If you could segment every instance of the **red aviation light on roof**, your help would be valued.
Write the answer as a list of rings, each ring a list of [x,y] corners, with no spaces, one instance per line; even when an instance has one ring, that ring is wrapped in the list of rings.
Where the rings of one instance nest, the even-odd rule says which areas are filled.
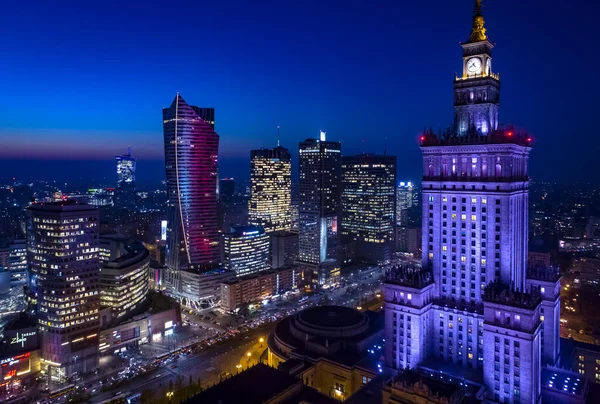
[[[511,131],[507,132],[507,136],[510,137],[514,136],[513,135],[513,133],[514,132]]]
[[[424,141],[425,140],[425,136],[421,136],[420,139],[420,141]]]
[[[529,138],[528,136],[527,141],[529,144],[532,140],[532,138],[530,137]]]

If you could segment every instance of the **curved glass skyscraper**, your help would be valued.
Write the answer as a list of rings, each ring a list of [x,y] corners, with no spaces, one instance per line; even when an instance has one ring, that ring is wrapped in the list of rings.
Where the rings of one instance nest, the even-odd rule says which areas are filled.
[[[164,140],[168,201],[166,265],[173,270],[187,268],[191,265],[211,264],[220,262],[220,255],[217,216],[217,161],[219,137],[214,130],[214,108],[200,108],[188,105],[178,93],[171,106],[163,109]]]

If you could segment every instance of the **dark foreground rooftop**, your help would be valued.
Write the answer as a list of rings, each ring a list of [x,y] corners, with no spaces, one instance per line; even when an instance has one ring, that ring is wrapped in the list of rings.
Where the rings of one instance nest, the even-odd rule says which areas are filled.
[[[291,389],[296,388],[300,390],[302,386],[302,381],[268,366],[263,364],[257,364],[257,365],[245,371],[233,376],[214,386],[183,402],[187,404],[257,404],[268,402],[277,396]]]

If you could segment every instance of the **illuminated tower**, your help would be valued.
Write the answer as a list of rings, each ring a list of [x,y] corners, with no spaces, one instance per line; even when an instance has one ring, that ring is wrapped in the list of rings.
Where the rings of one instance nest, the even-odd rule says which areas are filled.
[[[125,155],[121,155],[115,156],[117,177],[117,185],[114,196],[114,206],[132,209],[136,206],[135,188],[136,159],[131,154],[130,148],[128,148],[128,153]]]
[[[283,147],[279,146],[273,149],[251,150],[251,194],[249,202],[249,224],[256,226],[262,226],[267,233],[277,231],[291,231],[292,221],[290,212],[291,206],[291,163],[289,151]]]
[[[472,31],[468,41],[461,44],[463,49],[462,66],[462,75],[455,78],[454,85],[454,123],[455,133],[460,136],[488,135],[498,130],[498,115],[500,96],[500,86],[499,75],[492,72],[492,50],[494,46],[487,38],[484,20],[481,10],[481,2],[477,1],[474,13]]]
[[[395,193],[396,173],[396,156],[380,156],[363,154],[355,156],[346,156],[342,158],[342,185],[341,204],[342,208],[341,223],[341,237],[346,241],[356,241],[356,257],[360,260],[373,264],[390,263],[394,249],[395,231],[394,218],[396,197]]]
[[[341,176],[341,142],[326,141],[325,132],[321,132],[320,139],[308,139],[300,143],[299,149],[300,157],[299,234],[299,261],[310,269],[304,275],[311,274],[312,282],[319,285],[335,282],[339,279],[340,267],[337,259],[338,235],[338,223],[340,211]]]
[[[31,204],[27,209],[28,221],[27,248],[29,268],[28,289],[31,301],[37,309],[38,326],[42,337],[42,366],[47,369],[53,379],[62,380],[76,373],[88,373],[96,370],[98,366],[98,343],[100,296],[100,268],[98,255],[99,243],[99,214],[95,207],[69,200],[60,202]]]
[[[455,78],[455,130],[441,134],[426,133],[421,137],[423,158],[422,201],[422,268],[396,268],[388,274],[385,286],[386,307],[386,363],[395,368],[420,366],[433,374],[439,371],[441,362],[445,362],[445,376],[457,376],[465,370],[484,382],[486,402],[511,403],[540,403],[542,362],[555,364],[558,357],[558,276],[550,269],[543,275],[527,275],[529,158],[530,138],[509,128],[498,128],[499,77],[491,72],[491,43],[486,36],[480,0],[476,0],[471,38],[463,45],[463,76]]]
[[[164,141],[168,200],[166,265],[171,271],[167,281],[173,284],[177,283],[177,271],[182,268],[186,268],[193,264],[198,265],[219,263],[220,257],[218,226],[217,183],[217,161],[219,137],[214,130],[214,109],[189,106],[178,93],[171,106],[163,110]]]

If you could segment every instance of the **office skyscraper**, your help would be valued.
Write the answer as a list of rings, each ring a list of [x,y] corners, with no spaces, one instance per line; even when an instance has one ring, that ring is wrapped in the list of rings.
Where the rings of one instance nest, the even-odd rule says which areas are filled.
[[[396,176],[396,156],[355,155],[342,157],[341,234],[343,242],[356,241],[356,258],[361,261],[373,264],[390,262],[394,251],[395,229],[394,219],[396,196],[395,192]]]
[[[237,226],[231,228],[231,232],[223,234],[223,265],[228,269],[235,272],[237,276],[247,275],[269,269],[270,255],[270,243],[269,236],[261,227],[253,226]]]
[[[76,373],[88,373],[96,370],[98,366],[98,343],[100,294],[99,287],[100,275],[98,254],[99,242],[99,219],[98,210],[92,206],[70,201],[31,204],[27,209],[28,219],[27,248],[29,268],[28,293],[37,310],[38,326],[42,341],[42,367],[48,369],[52,378],[61,380]]]
[[[427,133],[422,136],[423,169],[422,196],[422,268],[396,268],[388,274],[385,286],[386,334],[386,364],[397,369],[418,366],[433,374],[440,370],[440,362],[444,363],[444,377],[461,375],[463,382],[482,380],[486,401],[502,403],[540,403],[542,364],[556,365],[559,354],[559,276],[550,268],[527,274],[528,220],[528,174],[529,138],[508,128],[498,130],[497,119],[500,82],[491,69],[492,44],[487,38],[479,0],[476,4],[471,37],[463,45],[463,74],[455,79],[455,131],[441,135]],[[472,374],[472,380],[464,377]]]
[[[341,142],[327,141],[325,133],[321,132],[320,139],[308,139],[300,143],[299,148],[300,159],[299,206],[299,261],[308,268],[304,275],[310,274],[312,282],[316,285],[322,285],[339,280],[340,267],[337,248],[339,244],[338,235],[338,223],[340,212],[341,174]]]
[[[114,205],[118,207],[133,209],[136,204],[135,186],[136,160],[131,154],[130,148],[128,148],[128,153],[125,155],[121,155],[115,156],[117,177],[117,186],[114,195]]]
[[[227,202],[231,201],[235,194],[235,182],[234,178],[221,178],[219,184],[219,196],[222,201]]]
[[[198,265],[219,263],[220,257],[218,226],[217,183],[217,161],[219,137],[214,130],[214,110],[209,108],[199,108],[188,105],[178,93],[171,106],[163,110],[164,142],[168,199],[166,264],[170,271],[171,283],[176,283],[177,270],[188,267],[193,264]]]
[[[277,231],[291,231],[292,223],[290,211],[291,207],[291,157],[289,152],[286,148],[279,146],[273,149],[251,150],[251,194],[249,204],[249,224],[256,226],[262,226],[267,233]]]
[[[413,205],[413,183],[409,181],[410,182],[400,182],[397,188],[397,192],[396,219],[396,223],[400,226],[406,226],[408,223],[408,211]]]

